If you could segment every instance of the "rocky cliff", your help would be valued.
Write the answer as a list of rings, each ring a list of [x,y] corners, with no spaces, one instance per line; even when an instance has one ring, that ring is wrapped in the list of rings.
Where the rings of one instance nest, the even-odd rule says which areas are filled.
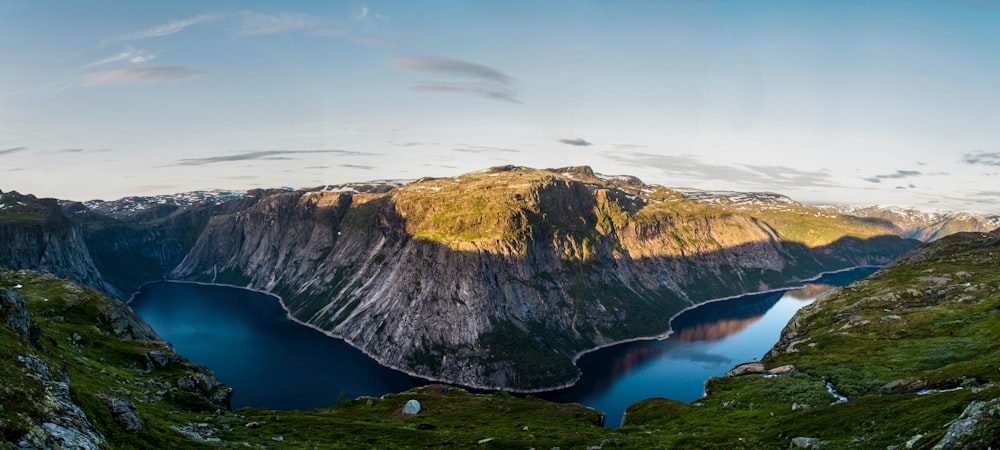
[[[55,199],[39,199],[31,195],[22,195],[16,192],[0,193],[0,268],[37,270],[52,273],[61,277],[72,279],[93,287],[113,296],[120,296],[119,290],[105,281],[95,265],[80,228],[64,215]]]
[[[693,201],[677,192],[627,177],[599,177],[586,167],[540,170],[506,166],[454,178],[423,180],[383,192],[251,191],[243,208],[211,217],[191,251],[170,275],[178,278],[229,283],[272,291],[282,296],[293,317],[361,348],[382,363],[420,375],[475,386],[525,390],[549,388],[571,382],[577,374],[571,360],[581,351],[619,340],[664,333],[672,315],[685,307],[712,298],[785,285],[825,270],[885,262],[915,244],[895,237],[890,225],[833,215],[792,202],[766,202],[752,211],[737,206]]]

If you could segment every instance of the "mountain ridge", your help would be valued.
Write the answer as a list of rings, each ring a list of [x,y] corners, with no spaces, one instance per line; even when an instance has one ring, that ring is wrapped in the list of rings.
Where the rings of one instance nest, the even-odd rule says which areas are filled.
[[[235,284],[278,294],[293,317],[342,338],[387,365],[423,376],[472,386],[527,391],[562,386],[578,376],[572,360],[580,351],[622,340],[665,333],[670,316],[698,301],[775,287],[831,269],[885,262],[908,245],[894,237],[867,238],[891,234],[887,228],[861,221],[798,216],[800,212],[773,213],[764,220],[689,201],[676,192],[628,178],[599,179],[588,166],[545,170],[503,166],[450,178],[419,180],[379,194],[317,191],[280,192],[259,198],[253,206],[232,214],[214,216],[197,243],[170,276],[179,279]]]

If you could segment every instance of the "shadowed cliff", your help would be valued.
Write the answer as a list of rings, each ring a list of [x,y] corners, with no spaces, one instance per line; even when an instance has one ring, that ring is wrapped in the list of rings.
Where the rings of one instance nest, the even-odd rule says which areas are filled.
[[[572,358],[582,350],[628,338],[662,334],[673,314],[688,306],[709,299],[792,284],[826,270],[887,262],[916,243],[896,238],[887,227],[848,217],[832,217],[798,204],[765,205],[755,212],[685,200],[679,193],[630,178],[603,179],[585,167],[544,170],[504,167],[454,178],[426,180],[379,194],[332,192],[250,192],[260,200],[244,210],[213,216],[191,251],[170,276],[234,284],[277,292],[295,318],[346,340],[386,365],[428,377],[473,386],[528,390],[560,386],[577,378]]]

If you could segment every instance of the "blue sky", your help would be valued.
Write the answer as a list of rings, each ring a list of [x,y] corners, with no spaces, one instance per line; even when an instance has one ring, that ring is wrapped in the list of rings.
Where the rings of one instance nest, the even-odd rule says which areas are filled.
[[[303,187],[352,181],[449,176],[507,163],[539,168],[586,164],[604,174],[630,174],[664,186],[780,192],[801,201],[1000,211],[1000,2],[984,0],[872,2],[680,1],[193,2],[7,1],[0,8],[0,189],[78,200],[218,188]]]

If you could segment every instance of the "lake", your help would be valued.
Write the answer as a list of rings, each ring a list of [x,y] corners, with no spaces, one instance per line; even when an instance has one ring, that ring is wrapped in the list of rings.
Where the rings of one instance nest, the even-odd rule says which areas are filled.
[[[581,357],[576,363],[583,373],[579,382],[570,389],[535,395],[552,401],[581,403],[606,413],[606,426],[617,427],[627,406],[640,400],[653,397],[662,397],[688,402],[704,396],[704,381],[713,376],[721,376],[734,366],[761,358],[778,340],[782,329],[799,309],[811,303],[822,293],[874,273],[878,268],[867,267],[824,275],[799,289],[745,295],[726,300],[704,304],[679,314],[671,323],[672,333],[668,339],[629,342],[597,350]]]
[[[430,382],[379,365],[364,353],[341,341],[289,320],[274,296],[235,287],[159,281],[143,286],[129,305],[180,353],[196,363],[206,365],[214,371],[220,380],[233,388],[232,407],[250,406],[277,409],[306,409],[334,405],[339,398],[352,398],[364,395],[375,396],[410,389]],[[607,413],[606,426],[617,426],[627,405],[646,398],[663,397],[689,402],[703,396],[703,382],[711,376],[720,376],[735,365],[761,357],[776,342],[783,327],[797,310],[811,302],[822,292],[874,273],[875,268],[864,268],[824,275],[801,289],[745,295],[700,306],[682,313],[672,321],[673,334],[667,339],[624,343],[585,354],[577,363],[584,375],[573,388],[534,395],[559,402],[577,402]]]

